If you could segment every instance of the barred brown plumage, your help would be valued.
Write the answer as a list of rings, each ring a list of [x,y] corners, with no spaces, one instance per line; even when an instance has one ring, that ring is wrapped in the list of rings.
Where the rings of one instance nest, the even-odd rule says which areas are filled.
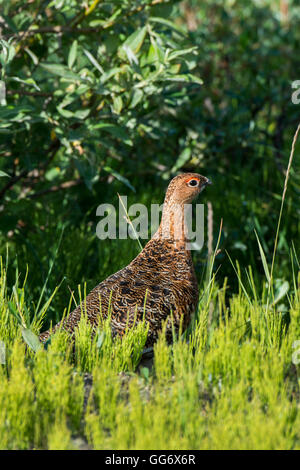
[[[82,314],[82,309],[86,312],[88,320],[96,327],[100,320],[100,314],[104,319],[111,309],[110,323],[113,335],[123,335],[126,329],[132,326],[144,318],[149,325],[148,336],[146,346],[151,346],[157,339],[163,323],[167,319],[166,333],[168,341],[172,341],[172,328],[178,331],[181,322],[184,330],[187,326],[198,302],[198,286],[190,251],[186,245],[186,237],[184,215],[184,204],[190,203],[210,181],[205,177],[195,173],[183,173],[172,179],[167,189],[160,226],[155,234],[140,253],[130,264],[97,285],[87,296],[83,304],[74,309],[66,319],[40,335],[40,340],[44,342],[54,332],[60,327],[72,333],[79,322]]]

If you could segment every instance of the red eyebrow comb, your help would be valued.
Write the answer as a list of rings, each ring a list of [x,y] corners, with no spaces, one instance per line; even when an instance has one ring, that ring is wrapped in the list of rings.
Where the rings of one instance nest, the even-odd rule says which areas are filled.
[[[186,181],[187,184],[189,181],[196,179],[194,180],[200,181],[200,178],[196,176],[194,177],[192,177],[187,180]]]

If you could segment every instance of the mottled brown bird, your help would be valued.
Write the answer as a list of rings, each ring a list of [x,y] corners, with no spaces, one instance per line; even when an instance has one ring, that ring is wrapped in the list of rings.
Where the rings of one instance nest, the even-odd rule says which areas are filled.
[[[144,318],[149,325],[149,329],[146,346],[151,346],[157,339],[163,323],[167,318],[166,334],[168,341],[172,341],[172,327],[177,332],[182,321],[183,331],[187,326],[198,302],[198,287],[190,251],[187,246],[187,234],[184,213],[184,205],[190,203],[203,190],[205,186],[211,183],[209,179],[196,173],[185,173],[177,176],[171,180],[167,190],[164,202],[161,222],[157,231],[141,252],[130,264],[98,284],[88,295],[84,303],[73,310],[67,318],[53,327],[53,329],[45,332],[40,335],[41,342],[47,340],[50,334],[60,327],[72,333],[79,322],[82,314],[82,310],[86,312],[88,320],[96,327],[101,317],[106,318],[111,308],[111,329],[113,335],[123,335],[127,327],[131,327]]]

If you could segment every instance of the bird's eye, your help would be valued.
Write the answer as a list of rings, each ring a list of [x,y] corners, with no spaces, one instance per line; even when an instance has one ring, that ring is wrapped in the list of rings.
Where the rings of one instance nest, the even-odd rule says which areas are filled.
[[[199,182],[199,181],[195,179],[190,179],[192,180],[188,181],[188,186],[194,187],[198,186]]]

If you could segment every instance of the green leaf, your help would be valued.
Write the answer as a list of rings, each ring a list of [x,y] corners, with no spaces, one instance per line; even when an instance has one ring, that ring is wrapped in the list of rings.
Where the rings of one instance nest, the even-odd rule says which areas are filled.
[[[164,61],[164,53],[162,49],[158,46],[157,42],[152,39],[151,42],[151,44],[148,51],[147,59],[147,63],[150,64],[157,61],[163,63]]]
[[[135,188],[132,186],[128,179],[121,175],[116,171],[110,167],[106,166],[103,169],[114,176],[117,179],[123,183],[133,191],[136,192]]]
[[[76,158],[75,157],[74,162],[79,173],[85,184],[90,191],[92,191],[93,185],[97,180],[98,178],[98,174],[94,166],[90,165],[87,161],[79,159],[80,158]]]
[[[45,179],[48,181],[53,181],[57,176],[61,174],[60,168],[56,167],[54,167],[50,169],[45,173]]]
[[[193,47],[185,49],[181,50],[173,51],[168,55],[168,58],[170,61],[175,59],[180,56],[190,54],[188,53],[195,52],[198,48],[196,47]]]
[[[51,73],[72,81],[75,80],[82,80],[80,76],[71,71],[66,67],[62,65],[58,64],[48,63],[40,64],[40,66],[46,70]]]
[[[172,169],[172,172],[174,172],[181,168],[190,158],[191,156],[191,149],[188,147],[184,149],[179,156],[175,164]]]
[[[0,177],[8,177],[11,178],[9,177],[11,176],[6,173],[0,170]]]
[[[32,50],[28,48],[24,48],[24,49],[31,58],[35,66],[36,65],[37,65],[39,61],[38,57],[31,51]]]
[[[131,63],[130,57],[129,54],[130,50],[133,54],[131,58],[134,62],[135,61],[134,57],[139,51],[142,46],[143,43],[146,35],[147,28],[145,25],[144,27],[139,29],[129,36],[122,45],[120,49],[119,50],[119,55],[122,59],[126,59],[126,57],[128,58]]]
[[[22,321],[22,320],[13,302],[12,301],[8,301],[7,304],[10,312],[17,320],[21,325]]]
[[[13,44],[12,43],[9,47],[8,54],[7,63],[11,62],[13,59],[16,53],[16,52],[15,48]]]
[[[21,122],[23,119],[29,115],[32,115],[33,110],[31,107],[27,106],[8,106],[2,109],[0,106],[0,121],[5,121],[6,125],[8,121],[18,122]]]
[[[74,117],[74,113],[66,109],[59,107],[57,107],[58,112],[64,117],[66,118],[70,118]]]
[[[127,38],[123,45],[130,47],[130,48],[134,53],[138,53],[144,41],[147,29],[146,25],[144,27],[136,31]]]
[[[97,61],[90,52],[85,49],[84,48],[84,53],[88,58],[90,61],[98,70],[102,75],[104,72],[104,70],[103,69]]]
[[[36,352],[43,347],[40,341],[39,340],[38,336],[34,333],[30,329],[22,327],[21,330],[23,339],[32,350]]]
[[[137,88],[138,89],[134,89],[133,92],[129,108],[131,109],[135,107],[141,101],[143,97],[143,91]]]
[[[111,78],[115,75],[119,73],[124,73],[127,71],[127,67],[130,67],[128,66],[126,67],[115,67],[106,72],[104,72],[100,79],[100,83],[103,84],[105,83]]]
[[[153,17],[149,18],[150,23],[151,22],[158,23],[168,27],[170,29],[174,30],[184,36],[186,36],[186,33],[184,29],[180,27],[172,21],[166,19],[161,17]]]
[[[10,81],[11,80],[28,85],[33,87],[38,91],[40,91],[40,89],[36,83],[32,78],[29,78],[25,80],[21,79],[18,77],[10,77]]]
[[[120,139],[126,144],[132,146],[132,142],[127,133],[121,126],[116,125],[108,123],[100,123],[90,127],[91,130],[101,129]]]
[[[113,109],[115,113],[120,114],[122,110],[123,106],[123,101],[121,97],[122,96],[115,96],[113,99]]]
[[[76,118],[82,120],[86,119],[90,112],[91,111],[90,108],[85,108],[87,109],[80,109],[74,112],[75,119]]]
[[[77,52],[78,44],[77,40],[74,40],[70,49],[68,57],[68,65],[69,69],[72,69],[72,67],[75,61],[77,56]]]
[[[279,288],[276,289],[275,293],[275,297],[273,302],[272,305],[274,305],[277,303],[288,293],[289,289],[289,282],[287,281],[283,281],[285,282],[280,282]],[[280,280],[275,280],[278,281]],[[276,284],[278,283],[277,281]]]
[[[165,78],[165,80],[179,82],[184,82],[193,83],[201,85],[203,84],[203,80],[201,78],[194,76],[196,75],[191,74],[187,73],[189,74],[179,74],[174,76],[170,76],[170,75]]]
[[[8,65],[13,59],[16,53],[16,51],[14,45],[2,39],[1,41],[0,39],[0,46],[2,46],[2,51],[0,55],[0,61],[3,67],[6,65]]]
[[[99,332],[96,343],[96,347],[100,350],[102,346],[106,335],[104,331],[99,331]]]

